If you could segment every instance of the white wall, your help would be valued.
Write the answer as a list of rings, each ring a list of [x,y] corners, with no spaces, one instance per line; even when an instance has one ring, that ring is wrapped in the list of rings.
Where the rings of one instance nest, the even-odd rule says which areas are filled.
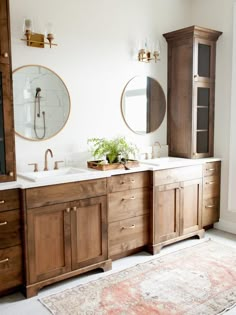
[[[192,23],[218,30],[223,32],[217,43],[216,74],[215,112],[215,156],[222,157],[221,202],[221,208],[220,221],[215,226],[220,229],[234,233],[236,233],[236,209],[231,207],[229,201],[229,194],[230,190],[235,196],[236,176],[232,173],[233,165],[235,167],[236,156],[232,152],[232,146],[229,141],[235,142],[235,105],[232,100],[231,93],[232,62],[233,60],[232,52],[233,38],[233,5],[235,0],[194,0],[192,10]],[[232,87],[232,92],[235,98],[235,81]],[[231,172],[231,182],[229,182],[229,175]]]
[[[223,35],[219,38],[217,46],[216,75],[215,120],[215,156],[222,157],[221,212],[221,219],[218,227],[234,232],[236,220],[235,212],[229,211],[228,201],[229,181],[230,131],[236,128],[230,129],[231,101],[232,43],[233,6],[234,0],[135,0],[53,0],[49,1],[45,0],[38,1],[32,0],[10,0],[11,13],[12,49],[13,70],[20,66],[30,64],[39,64],[50,68],[62,77],[69,90],[71,98],[71,114],[66,126],[58,135],[51,139],[39,142],[31,142],[16,136],[16,153],[18,170],[27,169],[27,162],[42,162],[44,153],[47,148],[52,148],[57,159],[65,159],[71,161],[82,160],[86,157],[87,139],[91,137],[112,137],[118,135],[124,135],[130,140],[141,146],[150,144],[157,140],[164,144],[166,143],[166,118],[159,130],[147,136],[134,135],[125,125],[120,110],[120,99],[123,88],[129,79],[136,75],[144,74],[152,76],[158,80],[166,93],[167,83],[167,45],[161,34],[180,28],[196,24],[202,26],[222,31]],[[20,39],[22,35],[23,17],[31,17],[35,23],[35,31],[44,32],[44,25],[50,20],[54,25],[58,47],[41,49],[29,48]],[[137,41],[146,37],[160,38],[162,49],[161,61],[156,64],[142,64],[133,59]]]
[[[32,64],[39,64],[50,68],[62,78],[67,86],[71,97],[71,113],[68,122],[63,130],[56,136],[49,140],[38,142],[27,141],[16,135],[16,154],[18,170],[27,167],[27,163],[43,161],[43,155],[46,148],[51,148],[59,159],[81,159],[85,156],[82,152],[87,150],[87,139],[91,137],[105,137],[109,138],[118,135],[124,135],[131,141],[140,146],[149,145],[157,140],[166,145],[166,118],[157,132],[144,136],[136,135],[128,129],[122,118],[120,107],[121,94],[125,85],[133,76],[142,74],[149,75],[158,80],[166,93],[167,79],[167,62],[166,43],[162,34],[171,30],[189,25],[188,17],[189,9],[189,0],[128,0],[72,0],[68,1],[60,0],[43,0],[39,2],[35,0],[10,0],[12,41],[12,52],[13,70],[23,65]],[[50,49],[47,47],[43,49],[28,47],[21,41],[24,16],[33,18],[35,31],[44,33],[44,26],[50,20],[54,25],[58,47]],[[148,64],[139,63],[135,59],[137,41],[146,37],[160,38],[162,49],[161,62]],[[74,152],[73,157],[68,157],[68,153]]]

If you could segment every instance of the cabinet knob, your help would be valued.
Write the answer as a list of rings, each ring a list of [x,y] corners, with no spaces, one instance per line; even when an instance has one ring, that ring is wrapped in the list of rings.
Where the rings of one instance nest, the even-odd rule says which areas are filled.
[[[14,172],[12,171],[10,171],[9,174],[10,177],[13,177],[14,176]]]
[[[67,207],[65,211],[68,213],[70,212],[70,208],[68,206],[68,209]]]
[[[10,55],[6,52],[5,52],[1,55],[5,58],[8,58],[9,56]]]
[[[5,202],[5,200],[0,200],[0,204],[4,204]]]
[[[77,207],[75,205],[73,208],[73,211],[77,211]]]

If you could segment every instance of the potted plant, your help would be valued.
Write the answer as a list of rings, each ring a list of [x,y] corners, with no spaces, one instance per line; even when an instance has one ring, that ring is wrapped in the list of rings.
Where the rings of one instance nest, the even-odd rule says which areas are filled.
[[[99,159],[103,159],[100,161],[96,161],[99,162],[103,162],[105,159],[109,164],[126,162],[129,160],[130,156],[134,157],[138,150],[135,144],[129,143],[125,140],[125,137],[117,137],[113,139],[97,138],[91,138],[87,141],[91,146],[91,150],[93,157]]]

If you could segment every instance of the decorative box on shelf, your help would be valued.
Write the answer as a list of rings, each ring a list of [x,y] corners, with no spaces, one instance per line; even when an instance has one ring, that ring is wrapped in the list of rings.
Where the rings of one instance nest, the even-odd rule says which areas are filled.
[[[107,170],[112,170],[116,169],[129,168],[138,167],[139,165],[139,161],[135,160],[132,160],[130,159],[125,162],[118,163],[114,163],[108,164],[110,163],[105,164],[104,165],[103,160],[89,161],[87,161],[87,164],[88,168],[91,168],[104,171]]]

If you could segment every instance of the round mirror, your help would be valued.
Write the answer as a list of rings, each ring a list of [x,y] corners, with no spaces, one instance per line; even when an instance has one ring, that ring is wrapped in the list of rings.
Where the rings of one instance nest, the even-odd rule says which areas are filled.
[[[57,134],[65,125],[68,119],[70,111],[70,99],[68,91],[64,83],[56,73],[46,67],[38,65],[29,65],[18,68],[13,71],[13,87],[14,109],[15,132],[20,136],[26,139],[36,141],[49,139]]]
[[[144,76],[138,76],[131,79],[126,85],[122,94],[121,107],[123,117],[128,127],[134,132],[138,134],[146,134],[157,130],[160,126],[164,118],[166,110],[166,102],[165,95],[162,88],[158,82],[154,79],[150,77]]]

